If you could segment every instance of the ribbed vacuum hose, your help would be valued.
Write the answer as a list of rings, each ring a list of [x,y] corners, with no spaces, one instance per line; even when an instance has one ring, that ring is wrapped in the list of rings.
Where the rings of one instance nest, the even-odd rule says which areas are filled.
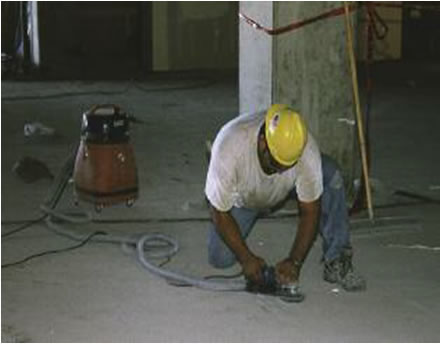
[[[125,245],[131,245],[136,247],[137,259],[145,269],[155,275],[165,279],[173,284],[197,287],[203,289],[217,291],[241,291],[245,290],[245,281],[241,280],[231,281],[218,281],[206,280],[189,276],[178,272],[173,272],[157,266],[150,262],[148,258],[165,258],[169,259],[178,252],[179,246],[176,240],[163,234],[146,234],[136,238],[132,236],[122,235],[113,235],[103,232],[96,232],[97,235],[89,239],[98,242],[113,243]],[[55,210],[57,204],[63,193],[72,174],[78,145],[69,156],[65,162],[60,172],[55,179],[47,198],[40,208],[47,216],[45,221],[48,228],[58,234],[77,241],[83,241],[92,236],[91,233],[81,233],[67,228],[60,223],[65,222],[79,224],[83,224],[90,223],[92,218],[91,214],[87,212],[77,215],[64,213]],[[160,251],[156,250],[149,250],[148,246],[154,244],[168,248]]]

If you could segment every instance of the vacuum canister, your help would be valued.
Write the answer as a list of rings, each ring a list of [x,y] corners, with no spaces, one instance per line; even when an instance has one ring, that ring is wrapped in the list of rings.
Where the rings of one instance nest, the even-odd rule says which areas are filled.
[[[130,206],[138,198],[138,181],[136,163],[133,148],[130,142],[129,131],[129,117],[117,105],[110,104],[96,105],[82,115],[81,138],[75,161],[74,174],[75,193],[77,198],[95,204],[97,210],[101,210],[104,206],[124,202]]]

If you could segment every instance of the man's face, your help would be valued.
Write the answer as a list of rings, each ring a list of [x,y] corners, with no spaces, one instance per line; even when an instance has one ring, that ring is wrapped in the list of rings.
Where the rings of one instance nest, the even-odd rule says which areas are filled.
[[[289,166],[285,166],[280,164],[274,159],[269,150],[268,146],[266,142],[265,136],[262,132],[259,136],[259,160],[263,169],[265,173],[270,175],[276,173],[282,173],[287,170],[294,166],[295,164]]]

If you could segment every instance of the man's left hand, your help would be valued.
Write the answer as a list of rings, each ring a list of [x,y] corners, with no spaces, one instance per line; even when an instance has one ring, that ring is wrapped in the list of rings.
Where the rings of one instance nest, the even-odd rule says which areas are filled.
[[[300,270],[299,266],[295,265],[290,258],[286,258],[278,263],[277,264],[275,268],[276,270],[276,278],[279,284],[284,285],[291,284],[297,282],[299,278]]]

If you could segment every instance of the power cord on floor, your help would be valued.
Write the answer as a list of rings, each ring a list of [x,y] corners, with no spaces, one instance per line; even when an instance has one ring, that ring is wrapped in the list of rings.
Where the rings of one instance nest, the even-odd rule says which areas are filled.
[[[242,276],[243,275],[243,271],[240,271],[240,272],[230,275],[217,274],[205,276],[204,278],[205,280],[218,279],[234,279]]]
[[[81,247],[88,243],[92,238],[98,235],[107,235],[107,233],[102,231],[95,231],[88,236],[82,241],[79,244],[65,248],[61,249],[53,250],[46,251],[29,256],[21,260],[12,263],[2,264],[1,267],[2,269],[22,264],[32,259],[52,254],[60,253],[70,251]]]
[[[36,219],[28,221],[24,223],[20,226],[17,228],[5,233],[1,235],[1,238],[5,238],[9,236],[17,233],[31,227],[32,226],[44,220],[47,216],[45,213],[44,215]]]
[[[178,283],[208,290],[219,291],[245,291],[246,285],[244,280],[213,281],[187,275],[182,273],[164,269],[162,266],[167,263],[179,251],[179,244],[174,238],[160,233],[152,234],[142,234],[138,236],[106,234],[105,232],[96,231],[89,235],[85,236],[84,234],[65,226],[66,223],[79,225],[91,223],[92,219],[91,214],[87,212],[75,216],[55,209],[66,187],[74,169],[74,165],[78,144],[70,155],[66,159],[59,174],[55,178],[47,196],[40,208],[42,212],[46,215],[45,222],[48,229],[55,233],[79,242],[79,244],[64,249],[48,251],[30,256],[17,262],[2,265],[2,268],[11,267],[41,256],[63,252],[81,247],[91,240],[104,243],[121,244],[123,247],[130,246],[136,247],[135,253],[137,260],[144,269],[170,283]],[[166,260],[160,265],[153,264],[151,260],[164,259]],[[103,235],[99,238],[95,238],[98,234]],[[157,249],[159,246],[161,250]]]

